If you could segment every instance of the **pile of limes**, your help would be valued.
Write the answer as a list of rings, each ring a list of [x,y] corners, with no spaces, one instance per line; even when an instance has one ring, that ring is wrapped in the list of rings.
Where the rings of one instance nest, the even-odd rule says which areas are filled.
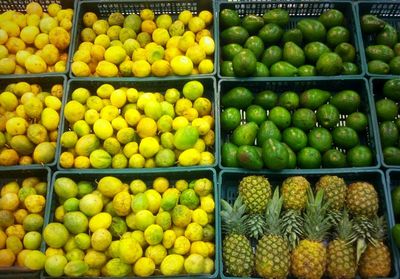
[[[212,115],[212,102],[204,96],[204,85],[198,81],[188,81],[183,87],[181,92],[174,88],[169,88],[162,94],[158,92],[141,92],[134,88],[115,88],[110,84],[103,84],[97,88],[95,96],[88,89],[78,88],[72,92],[71,99],[64,108],[64,116],[69,126],[70,130],[64,132],[61,137],[61,144],[64,149],[60,157],[60,166],[64,168],[137,168],[168,167],[173,166],[177,163],[182,166],[205,165],[212,165],[215,159],[212,151],[214,143],[214,119]]]
[[[33,163],[40,164],[44,164],[51,163],[54,159],[58,134],[59,116],[62,103],[63,84],[56,84],[51,87],[49,92],[43,90],[39,84],[32,84],[23,81],[9,84],[0,95],[0,166],[21,165],[28,165]]]
[[[45,197],[46,195],[47,183],[42,181],[36,177],[29,177],[21,181],[11,181],[1,185],[0,212],[0,267],[10,267],[14,265],[21,267],[26,267],[36,270],[36,264],[30,256],[36,254],[40,248],[42,237],[41,232],[44,221],[43,216],[46,201]]]
[[[74,55],[71,67],[72,73],[79,77],[93,76],[108,77],[125,76],[146,77],[151,75],[161,77],[173,74],[183,76],[193,74],[210,74],[214,71],[213,57],[215,45],[212,35],[208,28],[212,25],[213,16],[210,11],[204,10],[197,15],[187,10],[182,11],[175,22],[169,14],[155,15],[154,11],[147,9],[142,9],[139,15],[133,14],[125,16],[118,12],[111,13],[107,19],[99,19],[94,12],[86,12],[81,20],[84,27],[80,32],[80,44]]]
[[[46,252],[35,255],[38,263],[50,276],[100,276],[116,277],[132,275],[141,276],[150,276],[156,272],[171,276],[181,274],[211,274],[214,269],[215,246],[214,241],[214,210],[213,183],[207,178],[196,179],[192,181],[180,180],[170,180],[164,177],[158,177],[149,182],[138,179],[123,181],[113,176],[104,176],[98,180],[97,187],[92,182],[84,181],[76,182],[68,177],[58,177],[54,182],[54,190],[60,205],[55,209],[54,218],[44,229],[43,237],[47,245]]]
[[[26,7],[26,14],[13,10],[9,10],[0,14],[0,74],[21,74],[30,73],[35,74],[47,72],[65,72],[68,58],[68,49],[71,37],[70,33],[72,28],[73,9],[63,9],[58,3],[52,3],[47,6],[47,12],[44,12],[42,6],[36,2],[31,2]]]

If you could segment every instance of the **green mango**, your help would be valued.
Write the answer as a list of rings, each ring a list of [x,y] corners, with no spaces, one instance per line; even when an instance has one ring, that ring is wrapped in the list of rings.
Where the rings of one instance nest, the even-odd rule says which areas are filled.
[[[257,124],[253,122],[250,122],[243,125],[238,126],[233,132],[232,135],[232,143],[240,147],[240,146],[245,145],[254,145],[258,130],[258,128]]]
[[[309,89],[300,94],[300,106],[304,108],[307,108],[313,110],[317,109],[319,107],[327,102],[331,96],[331,93],[327,91],[318,89]]]
[[[301,19],[297,24],[297,28],[301,30],[304,40],[310,42],[317,41],[321,42],[325,41],[326,35],[326,30],[323,24],[319,21],[315,19]]]
[[[263,162],[261,157],[256,147],[248,145],[243,145],[238,148],[237,152],[236,159],[240,167],[246,168],[247,169],[258,170],[262,169],[263,165]]]
[[[394,56],[394,51],[389,47],[385,45],[370,45],[372,46],[368,46],[365,51],[367,56],[368,60],[380,60],[385,62],[389,62]]]
[[[270,75],[274,77],[292,77],[296,75],[298,71],[298,69],[294,66],[287,62],[283,61],[279,61],[279,62],[273,64],[270,69]]]
[[[284,44],[283,55],[283,60],[284,60],[296,67],[299,67],[305,64],[305,56],[303,50],[293,42],[288,42]]]

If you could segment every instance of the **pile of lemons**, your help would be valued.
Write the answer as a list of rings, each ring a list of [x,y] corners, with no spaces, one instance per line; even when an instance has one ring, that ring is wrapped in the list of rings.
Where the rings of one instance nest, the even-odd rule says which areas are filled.
[[[0,94],[0,166],[39,164],[47,164],[54,161],[58,134],[58,129],[60,117],[60,112],[62,104],[63,84],[56,84],[45,90],[38,84],[30,84],[21,80],[21,82],[8,84]]]
[[[72,28],[72,20],[74,12],[72,9],[64,9],[58,4],[54,3],[47,6],[47,12],[44,12],[40,4],[36,2],[31,2],[26,7],[26,14],[12,10],[0,14],[0,74],[36,74],[48,72],[64,72],[66,69],[68,47],[70,43],[70,32]]]
[[[43,229],[43,238],[47,245],[45,253],[38,252],[30,255],[32,264],[27,267],[36,270],[44,269],[48,275],[57,277],[64,275],[71,277],[84,276],[105,276],[112,277],[135,276],[149,276],[156,273],[171,276],[182,274],[211,274],[214,270],[215,247],[214,214],[215,206],[213,194],[213,183],[207,177],[188,181],[182,179],[170,180],[165,177],[158,177],[147,183],[140,179],[125,181],[113,176],[104,176],[96,183],[85,181],[76,182],[68,177],[58,177],[54,182],[54,188],[59,204],[54,213],[54,219]]]
[[[80,33],[80,44],[74,55],[71,69],[73,74],[78,77],[96,76],[103,77],[129,76],[140,77],[146,77],[152,75],[158,77],[163,77],[173,74],[183,76],[193,74],[211,74],[214,69],[213,55],[215,50],[215,44],[211,33],[208,28],[212,26],[213,16],[211,12],[205,10],[196,15],[187,10],[181,12],[175,22],[169,14],[161,14],[156,17],[153,11],[149,9],[140,10],[140,15],[132,14],[125,16],[117,12],[110,14],[107,19],[99,19],[94,12],[86,12],[81,20],[84,27]]]

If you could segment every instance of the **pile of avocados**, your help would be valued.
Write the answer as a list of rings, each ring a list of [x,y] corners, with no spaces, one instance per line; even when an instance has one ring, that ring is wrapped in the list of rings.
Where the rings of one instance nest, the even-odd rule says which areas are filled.
[[[221,67],[220,72],[221,76],[240,77],[267,77],[320,76],[355,75],[359,73],[359,69],[356,63],[356,50],[351,41],[352,33],[346,26],[346,20],[344,14],[336,9],[327,10],[317,18],[309,18],[305,17],[297,21],[294,28],[289,28],[290,17],[287,10],[280,8],[268,10],[261,16],[250,14],[241,18],[236,10],[226,8],[221,10],[219,18],[220,26]]]
[[[400,100],[400,78],[386,80],[381,88],[377,89],[375,96],[375,106],[379,127],[379,131],[383,154],[384,162],[389,165],[400,165],[400,143],[399,139],[400,125],[400,120],[398,116],[399,109],[398,104]],[[379,82],[375,80],[374,83]]]
[[[374,15],[366,14],[361,17],[361,27],[365,43],[367,38],[370,38],[370,45],[366,47],[365,52],[368,63],[368,70],[370,74],[383,74],[381,75],[389,74],[400,75],[400,45],[398,33],[394,27],[388,23]]]
[[[373,154],[370,148],[363,144],[367,143],[368,117],[365,113],[365,106],[358,92],[351,90],[344,90],[337,92],[331,92],[315,88],[310,88],[302,92],[287,91],[281,92],[276,92],[269,90],[257,92],[253,89],[240,86],[225,90],[220,100],[221,108],[220,120],[222,137],[221,156],[221,162],[224,167],[239,167],[258,170],[264,168],[275,170],[299,168],[308,169],[354,167],[364,167],[373,165]]]

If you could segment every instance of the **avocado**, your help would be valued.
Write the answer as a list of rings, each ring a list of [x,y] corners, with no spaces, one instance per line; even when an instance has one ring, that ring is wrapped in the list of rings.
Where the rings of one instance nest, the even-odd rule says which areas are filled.
[[[389,24],[386,24],[383,30],[379,32],[375,39],[376,43],[380,45],[384,45],[388,46],[392,48],[398,41],[398,35],[396,29]]]
[[[265,90],[256,94],[254,101],[254,104],[259,105],[265,109],[267,110],[271,109],[277,105],[278,101],[278,94],[270,90]]]
[[[336,53],[340,56],[343,62],[353,62],[355,59],[356,53],[355,49],[353,45],[349,43],[344,42],[338,45],[337,45],[334,51]]]
[[[260,62],[256,62],[256,70],[254,76],[255,77],[268,77],[269,75],[269,71],[267,67],[267,66]]]
[[[235,75],[233,68],[233,64],[232,61],[223,61],[220,66],[221,75],[223,76],[227,76],[234,77]]]
[[[304,65],[305,61],[305,56],[303,50],[293,42],[288,42],[284,44],[283,55],[283,60],[286,61],[296,67],[298,67]]]
[[[281,141],[282,138],[281,133],[277,126],[271,121],[269,120],[265,120],[260,126],[257,135],[257,145],[261,147],[262,147],[265,141],[269,138],[273,138],[279,141]]]
[[[221,99],[221,103],[223,107],[227,108],[230,107],[234,107],[240,109],[245,109],[249,106],[250,106],[254,98],[253,93],[248,89],[244,87],[235,87],[227,92],[227,93],[222,95]]]
[[[234,56],[242,50],[244,48],[240,45],[235,43],[231,43],[231,44],[224,45],[222,48],[222,57],[223,59],[228,61],[232,61]]]
[[[301,19],[297,24],[297,28],[301,30],[304,39],[308,42],[318,41],[322,42],[325,41],[326,34],[326,30],[324,26],[320,21],[313,19]]]
[[[400,43],[396,43],[393,47],[393,50],[395,54],[395,56],[400,56]]]
[[[301,76],[315,76],[317,73],[315,67],[311,65],[304,65],[298,68],[298,75]]]
[[[331,47],[335,47],[341,43],[348,42],[350,38],[350,33],[348,29],[344,27],[340,26],[335,26],[328,30],[327,35],[327,44],[331,46]]]
[[[330,28],[336,26],[342,26],[344,22],[344,16],[342,12],[336,9],[330,9],[321,14],[318,20],[326,27],[324,28]]]
[[[383,92],[384,96],[389,98],[395,101],[400,101],[400,78],[395,78],[397,79],[393,79],[386,81],[383,87]]]
[[[400,149],[396,147],[387,147],[383,149],[383,152],[384,162],[389,165],[400,165]]]
[[[267,23],[273,23],[283,27],[284,26],[289,23],[289,13],[288,11],[284,9],[277,8],[267,11],[263,16],[264,22]]]
[[[373,60],[368,62],[368,69],[369,73],[374,74],[380,74],[385,75],[389,73],[390,72],[390,68],[388,64],[382,61],[378,60]]]
[[[236,155],[237,155],[238,147],[232,143],[226,142],[227,143],[223,143],[221,149],[221,162],[223,166],[228,167],[238,167],[239,165]]]
[[[278,46],[271,46],[266,49],[265,50],[262,56],[261,61],[262,63],[268,67],[281,60],[282,58],[282,51],[280,47]]]
[[[400,75],[400,56],[395,56],[397,57],[392,58],[389,63],[390,71],[390,73],[396,75]]]
[[[234,26],[239,26],[241,22],[240,18],[237,12],[237,11],[230,9],[224,9],[220,12],[219,21],[220,19],[220,24],[222,28],[226,28]]]
[[[282,143],[286,149],[288,153],[288,162],[286,168],[289,169],[295,169],[297,165],[297,162],[296,155],[292,149],[285,143]]]
[[[303,41],[303,36],[301,30],[297,28],[293,28],[293,29],[286,30],[284,34],[283,33],[282,42],[284,43],[288,42],[292,42],[299,46],[302,45]]]
[[[343,66],[341,74],[344,75],[357,75],[359,72],[358,66],[355,64],[351,62],[343,62]]]
[[[256,57],[252,51],[248,49],[244,49],[237,53],[234,57],[232,62],[233,64],[233,69],[235,73],[235,75],[241,77],[245,77],[253,75],[255,73],[256,69],[257,58]]]
[[[248,145],[243,145],[238,148],[236,156],[236,159],[240,167],[246,168],[247,169],[258,170],[262,169],[263,165],[263,162],[261,157],[258,152],[256,147]]]
[[[284,61],[280,61],[275,63],[271,66],[270,71],[271,76],[276,77],[292,77],[296,75],[298,71],[296,67],[289,63]]]
[[[240,26],[233,26],[228,28],[221,32],[220,36],[223,43],[226,44],[235,43],[241,45],[243,45],[249,36],[249,34],[247,30]]]
[[[342,60],[339,55],[333,52],[329,52],[331,53],[325,53],[320,56],[316,64],[316,69],[318,74],[321,75],[326,76],[337,75],[341,73],[342,69]]]
[[[375,16],[370,14],[365,14],[367,15],[363,15],[361,19],[361,28],[363,32],[363,33],[368,34],[380,32],[384,28],[386,24],[385,21],[382,20]]]
[[[263,53],[264,51],[264,44],[262,40],[258,37],[256,36],[252,36],[248,38],[245,43],[244,48],[251,50],[257,58],[258,60]]]
[[[274,23],[269,23],[263,26],[259,31],[258,36],[263,40],[266,45],[273,45],[279,42],[284,32],[284,30],[278,25]]]
[[[381,143],[383,148],[385,147],[392,146],[396,146],[398,142],[399,138],[399,131],[397,125],[392,121],[385,121],[379,124],[379,131]]]
[[[300,103],[301,107],[306,108],[313,110],[317,109],[317,108],[326,103],[329,99],[331,95],[328,91],[323,90],[319,89],[309,89],[300,94]]]
[[[243,125],[238,126],[233,132],[232,135],[232,143],[233,143],[238,146],[247,145],[254,145],[255,139],[257,135],[258,129],[258,128],[257,124],[253,122],[250,122]]]
[[[331,51],[329,47],[324,44],[320,42],[310,42],[312,43],[308,43],[304,48],[304,52],[307,59],[309,61],[313,63],[317,62],[317,61],[321,55],[325,53],[329,53]]]
[[[332,128],[336,126],[338,122],[339,124],[340,117],[338,109],[334,106],[330,104],[324,104],[318,108],[316,115],[318,120],[318,122],[322,127],[327,128]]]
[[[264,25],[264,21],[262,17],[254,15],[247,15],[243,18],[242,23],[242,27],[246,29],[249,33],[250,34],[257,34],[257,33]]]
[[[269,138],[264,143],[262,149],[262,158],[265,166],[269,168],[269,169],[278,170],[286,168],[288,164],[289,156],[287,149],[283,144],[275,139]]]
[[[385,45],[370,45],[372,46],[368,46],[365,51],[367,56],[368,60],[380,60],[385,62],[389,62],[394,56],[394,54],[393,50],[389,47]]]
[[[352,90],[342,90],[334,95],[330,100],[330,104],[334,106],[338,109],[340,113],[346,114],[350,114],[358,110],[361,100],[360,96],[356,91]]]

